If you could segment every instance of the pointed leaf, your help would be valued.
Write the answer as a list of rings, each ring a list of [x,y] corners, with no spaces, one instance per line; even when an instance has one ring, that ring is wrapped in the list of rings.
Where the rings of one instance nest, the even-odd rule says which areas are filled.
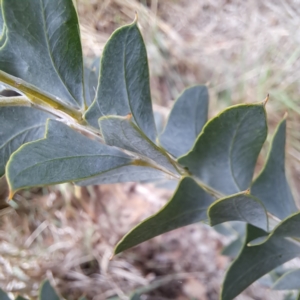
[[[125,116],[132,113],[133,120],[149,139],[155,142],[156,132],[152,108],[149,84],[149,74],[146,50],[141,34],[137,26],[136,21],[133,24],[122,27],[115,31],[104,48],[101,60],[100,79],[95,100],[85,115],[85,119],[93,126],[98,128],[98,119],[103,116],[110,115],[114,115]]]
[[[285,150],[286,128],[286,119],[284,118],[278,125],[274,135],[271,148],[264,168],[254,182],[251,188],[251,194],[252,194],[262,201],[268,211],[282,220],[297,210],[292,194],[285,175]]]
[[[127,249],[137,245],[147,240],[164,233],[175,229],[207,219],[206,211],[208,207],[213,201],[214,199],[208,194],[190,177],[185,177],[180,182],[176,191],[173,196],[169,201],[159,212],[145,220],[134,228],[126,235],[123,238],[117,245],[114,251],[115,254],[119,253]]]
[[[60,298],[57,294],[52,286],[51,286],[49,281],[47,280],[40,286],[39,300],[60,300]]]
[[[191,148],[207,120],[208,108],[208,91],[206,86],[195,86],[187,89],[181,94],[174,104],[172,109],[166,126],[162,134],[159,139],[160,144],[170,153],[175,157],[178,157],[188,152]]]
[[[286,273],[275,282],[272,288],[272,289],[277,290],[300,290],[300,269],[296,269],[298,270],[293,270]]]
[[[2,0],[3,17],[7,28],[7,35],[5,44],[0,50],[0,69],[5,72],[20,78],[42,90],[43,90],[77,108],[82,108],[84,104],[83,69],[82,52],[79,31],[78,19],[72,0],[63,0],[59,1],[45,0]]]
[[[157,165],[162,167],[166,169],[172,173],[178,173],[175,168],[173,164],[171,159],[165,151],[157,146],[150,140],[147,137],[131,120],[131,118],[110,116],[108,117],[102,117],[99,121],[99,123],[103,137],[104,137],[106,144],[128,150],[133,152],[138,153],[154,161]]]
[[[300,230],[299,232],[300,224],[300,212],[299,212],[290,216],[285,219],[274,228],[270,235],[265,237],[266,238],[257,239],[257,242],[251,243],[252,246],[256,246],[264,243],[270,239],[274,237],[279,237],[283,238],[285,237],[296,238],[300,239]]]
[[[44,136],[46,120],[52,117],[51,115],[45,112],[35,109],[28,107],[0,107],[0,178],[5,172],[5,166],[10,157],[12,153],[18,149],[22,144],[42,138]]]
[[[238,105],[225,110],[206,124],[198,138],[192,150],[187,154],[179,159],[179,163],[187,167],[191,173],[195,175],[205,183],[220,192],[226,195],[234,194],[249,188],[252,178],[257,157],[266,138],[267,132],[267,128],[265,110],[263,104],[257,104],[253,105]]]
[[[40,186],[72,181],[77,181],[87,179],[126,165],[134,164],[134,159],[117,149],[100,143],[94,140],[92,140],[73,130],[63,123],[53,120],[49,120],[47,124],[47,131],[46,138],[24,145],[16,152],[11,157],[7,165],[7,177],[12,193],[25,187]]]
[[[270,236],[270,238],[274,235],[278,237],[285,237],[300,238],[300,230],[299,232],[300,224],[300,212],[299,212],[290,216],[285,219],[279,224],[274,229]]]
[[[7,294],[1,289],[0,290],[0,300],[11,300]]]
[[[234,195],[220,199],[211,205],[208,210],[208,214],[210,221],[211,226],[215,226],[215,225],[229,221],[242,221],[267,231],[268,229],[268,221],[266,211],[264,207],[260,201],[254,197],[250,195],[243,193]]]
[[[236,260],[232,264],[227,272],[223,285],[221,293],[221,300],[232,300],[237,296],[245,289],[255,281],[276,267],[300,255],[300,246],[292,242],[280,237],[275,237],[269,240],[264,244],[254,247],[246,246],[250,241],[268,233],[251,225],[247,225],[247,236],[242,250]]]

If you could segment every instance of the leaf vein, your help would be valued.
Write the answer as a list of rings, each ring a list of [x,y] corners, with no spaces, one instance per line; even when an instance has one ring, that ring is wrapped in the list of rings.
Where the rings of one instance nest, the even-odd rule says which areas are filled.
[[[44,126],[46,125],[44,124],[40,124],[38,125],[37,125],[30,127],[27,128],[22,131],[19,132],[15,135],[11,137],[11,138],[4,142],[4,144],[0,145],[0,151],[3,147],[4,149],[4,146],[17,137],[27,131],[31,131],[30,130]]]
[[[43,25],[45,33],[45,38],[47,46],[47,48],[49,52],[49,56],[53,66],[59,78],[63,85],[75,102],[77,104],[80,106],[80,103],[77,102],[76,98],[70,90],[63,80],[59,71],[55,63],[53,58],[53,54],[50,47],[50,42],[49,38],[48,33],[46,22],[45,9],[44,4],[44,0],[40,0],[41,5],[42,9],[42,15]]]
[[[238,183],[236,178],[235,177],[233,169],[232,158],[232,153],[234,146],[235,140],[241,125],[244,120],[248,114],[249,113],[249,109],[245,114],[243,118],[241,118],[241,119],[237,125],[237,126],[234,133],[231,144],[229,150],[229,157],[228,155],[230,170],[231,174],[234,182],[239,191],[241,191],[242,190]]]

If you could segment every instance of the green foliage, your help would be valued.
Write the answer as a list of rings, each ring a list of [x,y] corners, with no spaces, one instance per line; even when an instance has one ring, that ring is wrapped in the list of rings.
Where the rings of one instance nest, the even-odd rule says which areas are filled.
[[[254,182],[251,188],[251,193],[261,200],[269,212],[282,219],[288,216],[297,210],[294,200],[285,176],[285,150],[286,128],[286,119],[284,118],[278,125],[273,139],[271,148],[264,168]]]
[[[46,280],[41,284],[39,293],[38,300],[61,300],[62,298],[58,296],[56,292],[48,280]],[[0,300],[11,300],[11,299],[5,292],[0,289]],[[19,295],[14,299],[17,300],[26,300],[28,299],[23,297]]]
[[[100,68],[100,58],[96,58],[92,63],[88,63],[88,62],[85,63],[84,72],[84,79],[85,97],[87,106],[89,107],[92,103],[95,97],[96,88],[98,84]]]
[[[140,154],[156,163],[157,166],[152,166],[155,168],[164,168],[168,171],[172,173],[177,173],[176,167],[166,152],[162,149],[157,146],[150,140],[145,135],[129,118],[111,116],[109,117],[103,117],[99,119],[99,125],[101,129],[101,132],[106,144],[111,146],[115,146],[119,148],[125,149],[135,153]]]
[[[175,102],[169,116],[168,121],[162,134],[160,135],[159,140],[160,145],[166,149],[171,154],[175,157],[178,157],[188,152],[192,148],[193,144],[207,120],[208,110],[208,91],[206,86],[195,86],[185,90]]]
[[[134,121],[149,139],[155,142],[156,132],[152,108],[149,81],[149,74],[146,49],[140,32],[135,21],[132,25],[122,27],[113,34],[107,43],[102,54],[99,85],[96,94],[96,99],[85,114],[85,119],[93,126],[98,128],[98,119],[102,116],[113,115],[124,116],[131,114]]]
[[[5,171],[5,166],[11,155],[15,151],[23,144],[32,141],[42,138],[44,136],[46,119],[54,117],[52,115],[45,112],[34,109],[30,107],[21,107],[14,106],[10,107],[0,107],[0,129],[1,127],[0,136],[0,177],[4,175]]]
[[[61,122],[49,119],[47,123],[46,137],[37,141],[25,144],[16,152],[11,157],[7,165],[6,169],[10,187],[12,193],[20,189],[35,186],[40,186],[70,181],[77,181],[93,177],[119,167],[132,164],[133,158],[116,148],[112,148],[99,142],[92,140],[77,132]]]
[[[264,230],[268,230],[268,221],[265,209],[258,199],[250,195],[243,193],[233,195],[219,200],[214,202],[208,209],[208,214],[210,221],[211,226],[230,221],[242,221],[255,226]]]
[[[276,290],[300,290],[300,280],[299,282],[300,274],[300,269],[295,269],[297,270],[293,270],[286,273],[276,281],[272,288]]]
[[[0,300],[11,300],[7,294],[1,289],[0,290]]]
[[[19,295],[18,295],[15,300],[27,300],[27,299]]]
[[[246,288],[255,281],[278,266],[292,259],[300,254],[300,245],[294,243],[282,237],[275,236],[264,243],[260,245],[251,247],[247,245],[249,242],[259,237],[267,235],[267,232],[248,224],[246,239],[242,250],[236,259],[229,268],[224,281],[221,296],[221,300],[228,300],[233,299],[241,293]]]
[[[233,194],[248,189],[252,179],[257,157],[266,138],[267,134],[267,129],[265,109],[263,103],[259,104],[249,105],[242,104],[227,109],[211,120],[204,126],[203,130],[197,139],[191,151],[184,156],[179,158],[179,163],[187,167],[191,173],[198,177],[203,182],[222,194],[227,195]]]
[[[0,54],[1,66],[1,70],[7,73],[22,79],[59,99],[64,103],[68,104],[75,108],[82,109],[84,105],[83,68],[83,62],[77,15],[72,0],[63,1],[39,0],[23,1],[11,0],[9,1],[2,1],[2,8],[4,24],[4,33],[1,39],[2,46]],[[72,49],[72,55],[70,55],[70,49]]]
[[[241,237],[237,237],[236,239],[231,242],[226,246],[222,249],[222,255],[228,256],[232,258],[236,258],[240,251],[244,243],[243,239]]]
[[[41,285],[39,295],[39,300],[59,300],[61,299],[57,294],[56,292],[51,285],[49,281],[46,281]]]
[[[115,254],[119,253],[138,244],[156,236],[174,229],[194,223],[208,219],[206,213],[207,209],[214,199],[207,193],[190,177],[184,177],[180,182],[172,198],[159,212],[147,219],[129,232],[118,244],[115,249]],[[182,205],[182,201],[184,201],[184,205]]]
[[[138,225],[116,245],[115,255],[151,238],[177,228],[197,222],[208,222],[220,230],[235,233],[235,238],[222,253],[235,258],[228,271],[223,284],[221,295],[221,300],[229,300],[234,298],[252,283],[275,268],[300,254],[299,230],[300,218],[285,175],[285,144],[286,118],[280,122],[274,136],[265,166],[257,178],[253,178],[257,159],[268,133],[265,103],[243,104],[229,107],[207,122],[208,100],[207,87],[199,85],[186,89],[175,103],[162,133],[157,136],[152,108],[147,57],[146,49],[136,21],[117,30],[106,44],[101,59],[84,66],[80,41],[78,18],[72,0],[2,0],[0,18],[0,81],[5,92],[0,93],[0,177],[5,174],[10,188],[10,198],[17,191],[24,188],[69,182],[82,185],[135,181],[179,180],[178,186],[170,200],[161,210]],[[298,278],[298,272],[294,271],[286,274],[275,283],[274,288],[293,288],[300,289],[300,285],[292,285],[292,278]],[[40,290],[40,299],[60,299],[46,281]],[[9,299],[5,292],[0,292],[1,299]]]

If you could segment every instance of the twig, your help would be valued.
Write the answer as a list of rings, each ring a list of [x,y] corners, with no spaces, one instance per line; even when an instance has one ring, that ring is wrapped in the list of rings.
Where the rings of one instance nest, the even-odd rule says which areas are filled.
[[[24,245],[27,248],[31,247],[30,246],[34,241],[48,226],[48,222],[46,221],[45,221],[39,225],[28,238],[25,242]]]

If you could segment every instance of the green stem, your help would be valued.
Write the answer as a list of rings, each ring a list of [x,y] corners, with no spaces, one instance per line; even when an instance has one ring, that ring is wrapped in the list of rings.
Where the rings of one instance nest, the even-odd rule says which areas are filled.
[[[19,96],[15,97],[0,97],[0,107],[9,106],[24,106],[31,107],[32,105],[32,104],[28,98],[23,96]]]
[[[133,165],[140,166],[150,167],[151,168],[156,169],[170,176],[171,178],[179,180],[180,178],[180,176],[179,175],[169,171],[157,164],[156,163],[155,161],[151,160],[148,159],[148,158],[141,155],[140,154],[129,151],[128,152],[128,153],[137,157],[138,158],[133,161]]]
[[[225,195],[219,192],[211,187],[207,185],[203,182],[197,178],[193,176],[191,177],[208,193],[218,199],[225,197]]]
[[[99,131],[95,129],[84,123],[80,123],[75,119],[71,117],[67,114],[50,106],[43,105],[39,105],[30,101],[26,96],[19,96],[15,97],[0,97],[0,107],[4,107],[19,106],[33,107],[42,110],[51,114],[59,118],[63,122],[69,126],[82,133],[86,135],[91,136],[97,140],[103,143],[103,139],[101,136]]]
[[[67,106],[58,99],[57,99],[51,95],[41,91],[35,87],[18,78],[8,74],[0,70],[0,81],[19,90],[27,96],[33,104],[43,106],[45,105],[61,111],[67,114],[74,119],[80,123],[85,123],[82,116],[82,112],[68,106]]]

